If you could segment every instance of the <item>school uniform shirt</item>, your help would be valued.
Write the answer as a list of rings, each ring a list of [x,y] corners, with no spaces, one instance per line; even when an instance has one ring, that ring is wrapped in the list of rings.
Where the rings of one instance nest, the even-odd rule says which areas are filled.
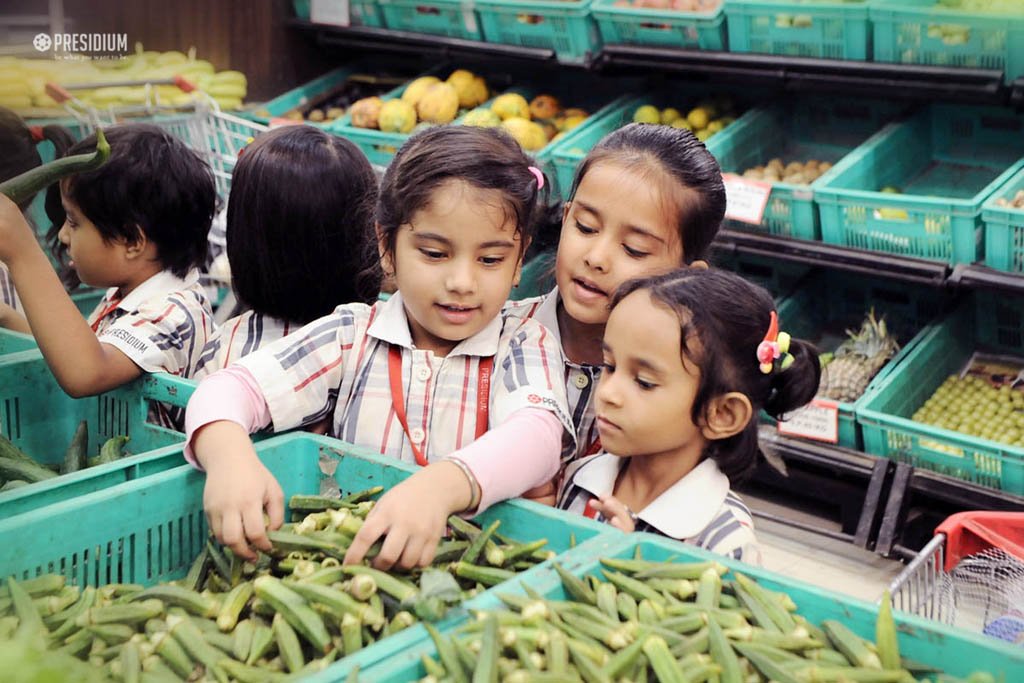
[[[533,321],[499,315],[475,335],[461,342],[444,358],[414,347],[401,293],[397,293],[387,300],[373,305],[349,304],[237,362],[253,375],[267,403],[275,432],[310,424],[333,414],[331,435],[408,462],[416,462],[410,439],[420,448],[428,461],[436,461],[471,443],[476,437],[481,359],[494,357],[488,396],[488,426],[498,425],[522,408],[541,408],[556,413],[566,430],[563,438],[572,441],[572,424],[567,411],[563,385],[557,372],[561,364],[559,347],[545,328]],[[393,346],[401,351],[401,385],[409,432],[409,439],[394,411],[389,378],[389,351]]]
[[[537,321],[546,328],[557,343],[563,359],[562,373],[564,380],[567,399],[576,437],[573,451],[563,453],[563,461],[567,462],[593,454],[600,450],[594,401],[594,395],[601,371],[600,366],[575,363],[565,356],[557,320],[557,309],[560,298],[557,288],[547,295],[507,303],[503,314]]]
[[[9,305],[15,310],[21,312],[22,310],[19,298],[16,292],[8,269],[4,263],[0,262],[0,302]]]
[[[214,330],[213,316],[209,301],[199,281],[199,271],[193,270],[183,279],[166,270],[158,273],[142,283],[122,299],[118,300],[118,288],[110,288],[88,319],[100,342],[114,346],[146,372],[165,372],[187,378],[191,377],[196,368],[201,353]]]
[[[250,310],[223,323],[214,331],[201,354],[192,378],[200,379],[219,370],[273,342],[286,336],[301,326]]]
[[[636,531],[652,532],[701,547],[719,554],[757,564],[760,560],[750,511],[738,496],[731,491],[728,477],[721,472],[714,460],[705,459],[645,508],[637,512]],[[577,462],[567,470],[564,485],[559,497],[558,507],[579,514],[588,514],[587,505],[590,501],[613,493],[615,482],[627,460],[608,453],[602,453]],[[594,519],[607,522],[600,513],[595,513]]]

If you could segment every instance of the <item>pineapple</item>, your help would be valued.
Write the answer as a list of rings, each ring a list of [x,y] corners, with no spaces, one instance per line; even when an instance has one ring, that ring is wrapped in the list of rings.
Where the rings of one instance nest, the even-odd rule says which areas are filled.
[[[863,322],[859,331],[847,330],[848,339],[837,348],[833,358],[823,370],[818,395],[826,398],[843,402],[852,402],[859,398],[865,391],[870,381],[895,354],[900,349],[897,340],[889,334],[884,318],[876,318],[872,308]]]

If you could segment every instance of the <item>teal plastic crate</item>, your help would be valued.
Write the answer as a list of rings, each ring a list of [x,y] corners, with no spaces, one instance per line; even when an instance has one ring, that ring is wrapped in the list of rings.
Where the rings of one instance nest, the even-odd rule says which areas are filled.
[[[48,464],[60,463],[80,421],[87,420],[89,424],[89,444],[91,457],[97,455],[104,441],[116,435],[128,435],[131,439],[125,450],[134,455],[185,441],[182,433],[147,422],[150,401],[158,401],[183,408],[194,383],[168,375],[147,375],[126,385],[97,396],[75,399],[69,396],[62,390],[39,352],[35,350],[12,355],[0,362],[0,431],[18,447],[41,463]]]
[[[815,159],[835,164],[902,111],[903,105],[872,100],[808,99],[782,104],[778,104],[751,111],[709,142],[709,149],[716,157],[724,173],[741,174],[748,169],[766,163],[773,158],[781,158],[785,163]],[[772,234],[808,240],[820,239],[819,215],[813,200],[817,192],[835,172],[834,168],[807,186],[780,182],[774,183],[761,224],[757,226],[728,219],[723,225],[733,229],[762,231]]]
[[[795,337],[815,344],[821,352],[833,352],[846,338],[845,329],[858,330],[869,310],[873,309],[877,317],[884,317],[887,327],[901,345],[901,349],[872,379],[863,395],[854,402],[838,402],[838,445],[854,449],[863,448],[863,438],[856,419],[858,409],[864,405],[875,387],[911,353],[927,328],[941,313],[944,301],[941,291],[931,287],[915,287],[894,281],[860,276],[833,270],[821,270],[811,274],[794,289],[778,306],[780,328]]]
[[[507,44],[535,48],[553,49],[561,63],[587,63],[601,49],[601,40],[597,25],[591,13],[591,0],[475,0],[486,42]]]
[[[18,553],[5,553],[0,559],[0,575],[24,578],[47,572],[61,573],[79,586],[121,582],[149,584],[183,577],[207,539],[207,527],[202,508],[204,474],[187,465],[17,515],[0,517],[0,546],[20,549]],[[255,446],[259,457],[282,486],[287,500],[290,495],[355,491],[378,485],[391,488],[414,472],[415,467],[330,438],[294,432],[269,439]],[[573,538],[580,543],[600,535],[621,536],[613,527],[524,500],[500,503],[478,517],[476,522],[486,524],[501,519],[501,532],[511,538],[547,538],[551,549],[561,553],[569,549]],[[381,660],[389,659],[427,637],[425,628],[419,623],[303,680],[320,683],[343,680],[357,666],[364,671]],[[458,610],[442,624],[455,625],[466,618],[466,612]]]
[[[37,345],[34,339],[31,335],[0,328],[0,359],[6,360],[12,354],[20,354],[23,352],[37,349]]]
[[[868,2],[804,0],[728,0],[725,4],[729,49],[734,52],[760,53],[798,57],[856,60],[868,60],[871,54],[871,34],[869,28]]]
[[[272,118],[281,117],[290,111],[306,105],[319,96],[344,84],[355,70],[351,67],[342,67],[333,70],[311,81],[278,96],[267,102],[256,112],[250,113],[249,117],[253,120],[264,125],[269,125]],[[306,122],[318,127],[327,127],[331,122]],[[264,110],[270,115],[268,116],[261,114]]]
[[[756,255],[741,253],[737,253],[723,257],[715,257],[712,261],[713,267],[731,271],[752,282],[766,289],[776,301],[780,301],[799,285],[812,269],[808,265]]]
[[[1007,83],[1024,75],[1024,4],[1011,9],[1008,2],[992,12],[964,11],[941,7],[936,0],[871,0],[869,12],[874,34],[874,61],[1002,70]]]
[[[643,7],[615,7],[616,0],[594,0],[592,7],[593,15],[605,44],[649,45],[720,51],[726,49],[726,37],[725,14],[721,3],[716,10],[707,13],[687,12],[668,9],[651,9]]]
[[[605,136],[615,130],[632,122],[633,113],[640,105],[651,104],[661,109],[671,106],[677,108],[685,115],[690,107],[695,106],[699,100],[709,96],[716,97],[704,87],[673,82],[671,88],[624,99],[614,106],[609,106],[600,115],[592,117],[557,142],[550,155],[558,189],[564,198],[568,200],[577,168],[592,148]],[[708,148],[714,155],[724,131],[709,138],[706,142]]]
[[[1024,116],[1007,109],[946,104],[932,104],[909,119],[885,129],[848,156],[815,189],[815,198],[820,210],[823,242],[953,263],[972,263],[981,257],[983,223],[981,215],[982,204],[1021,167],[1024,150]],[[890,186],[903,194],[889,194],[879,191]]]
[[[474,4],[467,0],[379,0],[385,23],[389,29],[436,35],[468,40],[483,41],[483,34]]]
[[[602,537],[582,545],[558,559],[575,576],[601,576],[600,558],[632,559],[637,549],[646,560],[673,562],[693,562],[716,560],[753,579],[768,589],[787,593],[798,606],[798,613],[817,625],[827,619],[841,621],[861,637],[874,641],[878,605],[805,584],[787,576],[712,554],[699,548],[646,533],[635,533],[619,537]],[[957,629],[898,611],[895,616],[901,654],[905,657],[943,670],[952,675],[964,677],[978,668],[993,672],[996,681],[1024,681],[1024,649],[979,634]],[[359,681],[379,683],[399,683],[418,680],[426,675],[420,660],[422,655],[438,658],[432,640],[422,640],[371,668],[360,671]],[[466,609],[506,609],[495,595],[499,593],[526,595],[525,586],[551,600],[571,599],[565,592],[558,574],[551,567],[542,567],[500,589],[466,602]]]
[[[351,25],[382,28],[385,26],[380,6],[376,0],[349,0],[349,5]],[[311,0],[293,0],[293,6],[296,17],[306,21],[311,20]]]
[[[959,373],[975,351],[1024,357],[1024,305],[1020,301],[987,293],[979,293],[940,323],[929,327],[916,345],[893,372],[886,376],[857,411],[857,420],[863,432],[866,452],[1018,495],[1024,495],[1024,449],[1014,447],[913,421],[912,416],[950,375]]]
[[[1009,181],[993,194],[983,207],[982,213],[985,235],[985,254],[984,263],[993,268],[1005,271],[1020,273],[1024,272],[1024,209],[1000,206],[995,201],[1002,198],[1011,201],[1018,192],[1024,189],[1024,170],[1012,177]]]

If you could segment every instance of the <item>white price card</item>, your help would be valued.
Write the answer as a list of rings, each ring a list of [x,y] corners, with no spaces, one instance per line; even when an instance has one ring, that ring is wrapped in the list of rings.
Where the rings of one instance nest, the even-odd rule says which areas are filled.
[[[761,223],[772,188],[771,183],[743,178],[735,174],[727,173],[723,177],[727,198],[726,217],[730,219],[756,225]]]
[[[324,24],[348,27],[351,23],[350,14],[349,0],[311,0],[310,11],[310,18],[312,23],[319,24]]]
[[[814,399],[810,404],[787,415],[786,420],[778,422],[778,432],[783,435],[800,437],[834,444],[838,443],[838,426],[839,408],[836,402],[824,399]]]

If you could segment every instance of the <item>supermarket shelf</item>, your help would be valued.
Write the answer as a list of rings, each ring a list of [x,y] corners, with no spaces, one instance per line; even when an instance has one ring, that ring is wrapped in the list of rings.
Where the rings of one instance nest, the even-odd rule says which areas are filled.
[[[824,266],[869,275],[881,275],[893,279],[936,286],[945,286],[950,268],[944,263],[843,247],[819,242],[731,230],[720,230],[713,247],[728,254],[750,254],[818,266]]]
[[[433,55],[446,58],[490,58],[539,62],[556,62],[555,52],[551,49],[530,48],[386,29],[362,27],[344,27],[319,24],[292,18],[288,24],[296,29],[312,32],[321,46],[371,50],[418,55]]]
[[[777,85],[789,90],[811,90],[840,92],[844,94],[926,100],[937,99],[983,103],[1004,103],[1013,100],[1024,104],[1023,84],[1019,81],[1011,86],[1005,85],[1002,71],[791,57],[771,55],[676,49],[664,47],[625,45],[605,45],[595,62],[600,68],[626,70],[654,70],[678,72],[753,82],[764,85]]]
[[[1011,273],[997,270],[978,265],[958,265],[953,268],[947,282],[954,287],[995,289],[1018,294],[1024,294],[1024,274]]]

